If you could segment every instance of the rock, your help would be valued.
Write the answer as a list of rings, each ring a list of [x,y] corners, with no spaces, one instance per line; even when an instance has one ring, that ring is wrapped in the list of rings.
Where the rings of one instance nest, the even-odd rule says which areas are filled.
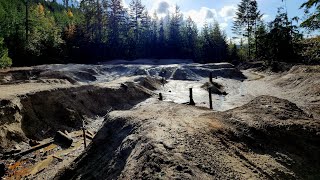
[[[182,171],[183,170],[182,166],[178,165],[176,168],[177,171]]]
[[[54,138],[55,142],[59,143],[68,147],[70,147],[72,145],[73,141],[73,139],[69,137],[60,131],[57,131],[57,132]]]

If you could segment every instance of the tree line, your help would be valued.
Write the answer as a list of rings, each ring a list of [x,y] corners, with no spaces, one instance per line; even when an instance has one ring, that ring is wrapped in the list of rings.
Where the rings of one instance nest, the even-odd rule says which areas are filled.
[[[114,59],[158,58],[158,59],[171,58],[193,59],[202,63],[227,61],[236,62],[248,60],[265,60],[266,62],[296,60],[306,59],[318,62],[319,58],[318,54],[319,37],[312,39],[303,39],[293,21],[288,19],[287,13],[280,10],[275,19],[271,23],[266,23],[261,20],[262,15],[259,10],[256,0],[243,0],[239,3],[233,30],[241,38],[238,44],[233,41],[227,41],[227,36],[221,29],[218,23],[206,24],[200,31],[195,22],[189,17],[184,17],[179,7],[175,5],[175,11],[162,18],[158,17],[156,13],[149,13],[140,0],[131,0],[128,8],[124,8],[121,0],[82,0],[75,5],[77,1],[64,0],[62,5],[54,0],[1,0],[0,5],[0,68],[13,65],[18,66],[52,63],[92,63]],[[319,0],[310,0],[301,6],[307,11],[313,6],[317,6],[315,13],[311,13],[308,20],[301,24],[311,30],[319,30]]]
[[[320,37],[319,35],[312,38],[304,38],[301,32],[301,27],[308,29],[310,31],[319,31],[320,27],[320,0],[309,0],[300,6],[305,9],[305,13],[308,18],[302,22],[300,28],[298,24],[299,18],[295,17],[290,20],[285,6],[279,8],[274,20],[268,23],[264,22],[262,19],[263,14],[259,11],[257,1],[255,0],[242,0],[239,4],[237,10],[234,23],[233,24],[233,32],[241,38],[239,53],[240,59],[253,60],[264,60],[268,66],[278,62],[295,63],[309,63],[316,64],[320,63]],[[311,8],[315,6],[315,12],[310,12]],[[243,39],[247,42],[244,44]]]
[[[30,0],[26,3],[22,0],[5,0],[0,2],[0,20],[1,26],[0,33],[1,35],[0,44],[3,50],[6,46],[5,52],[6,60],[3,60],[2,66],[10,65],[9,58],[13,59],[13,64],[18,66],[51,63],[67,63],[71,62],[82,63],[92,63],[111,59],[162,58],[183,58],[198,59],[202,62],[217,62],[222,61],[226,58],[227,50],[226,36],[221,30],[218,23],[211,25],[206,25],[202,33],[199,32],[195,23],[190,17],[185,20],[178,6],[175,7],[175,11],[164,18],[158,18],[156,12],[151,16],[140,0],[132,0],[127,9],[123,7],[121,0],[82,0],[77,7],[71,5],[70,1],[64,1],[64,4],[60,4],[55,1],[35,0]]]

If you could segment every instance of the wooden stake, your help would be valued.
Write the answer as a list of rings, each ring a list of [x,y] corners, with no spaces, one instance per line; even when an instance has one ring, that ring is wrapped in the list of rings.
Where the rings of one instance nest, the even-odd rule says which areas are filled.
[[[209,99],[210,109],[213,109],[212,99],[212,95],[211,88],[208,88],[209,94]]]
[[[82,128],[83,132],[84,146],[85,149],[87,147],[86,140],[86,131],[84,127]]]
[[[209,82],[213,83],[211,82],[213,82],[212,78],[213,80],[213,75],[211,71],[209,77]]]
[[[159,93],[159,100],[162,101],[163,99],[162,93]]]
[[[189,92],[190,96],[189,94],[190,100],[189,105],[195,105],[195,103],[193,99],[193,97],[192,88],[189,88]]]

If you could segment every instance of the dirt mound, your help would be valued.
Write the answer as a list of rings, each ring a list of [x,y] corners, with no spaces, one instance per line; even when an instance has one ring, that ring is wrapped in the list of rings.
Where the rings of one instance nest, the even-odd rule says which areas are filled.
[[[240,107],[233,110],[231,111],[236,112],[241,116],[252,116],[248,119],[256,119],[254,120],[258,119],[252,117],[256,117],[260,114],[263,116],[259,117],[260,121],[268,121],[276,123],[278,123],[273,121],[276,120],[281,120],[298,119],[302,120],[305,119],[309,119],[307,114],[304,111],[297,107],[297,105],[287,100],[281,99],[275,97],[269,96],[261,96],[252,100],[252,101],[245,105]]]
[[[19,69],[13,69],[8,71],[2,72],[0,72],[0,84],[11,84],[27,82],[31,80],[37,80],[40,75],[44,70],[42,70],[34,68],[24,68]]]
[[[262,96],[255,99],[249,103],[241,107],[226,112],[223,116],[225,122],[229,123],[233,133],[229,136],[233,141],[244,142],[250,150],[259,153],[268,154],[285,167],[292,172],[272,172],[279,178],[300,178],[304,179],[307,178],[316,179],[320,177],[320,174],[318,170],[320,167],[320,122],[311,118],[293,103],[286,100],[268,96]]]
[[[313,66],[299,65],[300,66],[295,66],[291,68],[288,72],[289,73],[320,73],[320,68],[319,64],[317,67],[317,65]]]
[[[283,74],[280,78],[275,81],[276,85],[283,87],[286,89],[293,91],[298,94],[302,96],[307,96],[311,101],[314,100],[320,100],[320,66],[295,66],[288,72]]]
[[[165,79],[161,79],[153,78],[149,76],[145,77],[141,77],[135,80],[137,83],[138,81],[140,85],[148,89],[153,91],[161,88],[161,86],[163,86],[167,81]]]
[[[206,90],[208,90],[210,88],[212,93],[222,95],[227,95],[227,94],[224,90],[223,86],[221,84],[214,82],[207,82],[202,86],[200,87]]]
[[[40,74],[41,76],[41,80],[48,79],[61,79],[66,80],[73,84],[79,84],[79,82],[85,82],[87,83],[92,82],[97,80],[97,78],[92,73],[84,71],[70,72],[51,71],[50,71],[48,71]]]
[[[171,77],[171,79],[176,80],[187,80],[196,81],[200,79],[201,78],[198,74],[191,70],[186,68],[179,68],[175,70]]]
[[[147,86],[146,87],[133,83],[125,83],[120,86],[120,84],[115,87],[107,87],[96,85],[92,85],[69,88],[65,88],[42,91],[21,96],[13,100],[2,100],[0,103],[0,151],[7,149],[13,148],[16,143],[27,142],[27,137],[32,139],[41,140],[53,136],[57,130],[62,130],[73,131],[82,128],[82,121],[86,121],[89,117],[102,116],[107,114],[110,110],[129,109],[135,105],[151,96],[151,91],[147,88],[153,88],[157,86],[159,85],[150,78],[145,81],[143,77],[142,82],[150,82],[142,84]],[[153,87],[150,84],[152,82]]]
[[[190,70],[199,76],[204,78],[208,78],[211,72],[214,78],[215,76],[215,78],[219,77],[232,79],[236,79],[241,80],[246,79],[246,77],[240,71],[235,68],[226,68],[216,69],[212,69],[201,67],[194,68],[190,67]]]
[[[196,129],[202,127],[198,124],[190,124],[194,118],[198,118],[200,115],[209,111],[205,110],[193,111],[193,107],[180,105],[169,103],[158,102],[151,106],[148,104],[143,104],[132,111],[118,111],[110,114],[111,118],[106,120],[105,126],[100,131],[87,151],[78,158],[73,164],[58,175],[55,179],[142,179],[171,178],[190,179],[194,178],[211,179],[213,174],[207,174],[204,170],[206,165],[197,164],[189,159],[188,155],[193,147],[186,148],[187,142],[194,138],[192,135]],[[210,158],[207,162],[211,161],[216,158]],[[217,127],[222,126],[217,122]],[[199,119],[198,122],[206,122]]]

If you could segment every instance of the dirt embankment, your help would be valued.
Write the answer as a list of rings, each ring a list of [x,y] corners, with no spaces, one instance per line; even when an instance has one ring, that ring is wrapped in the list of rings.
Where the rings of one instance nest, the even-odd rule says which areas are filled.
[[[266,96],[261,96],[242,107],[222,113],[214,113],[204,108],[198,108],[170,103],[160,102],[144,103],[132,110],[124,111],[118,111],[111,113],[104,126],[86,152],[76,159],[73,164],[58,175],[55,179],[155,179],[159,178],[168,179],[172,178],[187,179],[291,179],[319,178],[320,159],[319,155],[320,133],[320,123],[311,118],[294,104],[282,99]]]
[[[110,110],[129,109],[135,105],[151,96],[151,89],[154,89],[157,82],[150,78],[139,78],[136,83],[132,82],[128,83],[118,84],[114,86],[105,86],[102,84],[56,89],[49,90],[32,93],[20,96],[10,100],[0,100],[0,106],[0,151],[13,148],[16,143],[27,142],[29,138],[37,140],[41,140],[53,136],[57,130],[62,130],[73,131],[81,128],[83,121],[96,116],[105,116]]]
[[[285,93],[293,97],[289,100],[300,102],[299,104],[307,111],[318,119],[320,119],[320,66],[304,66],[295,66],[289,71],[284,73],[278,78],[274,80],[275,85],[281,87]]]

